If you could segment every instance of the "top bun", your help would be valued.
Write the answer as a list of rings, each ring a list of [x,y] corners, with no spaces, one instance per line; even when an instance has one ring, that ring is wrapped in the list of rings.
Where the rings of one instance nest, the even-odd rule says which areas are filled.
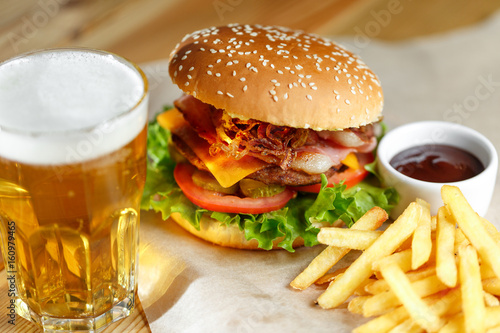
[[[281,27],[269,26],[232,24],[227,26],[215,27],[198,31],[188,35],[175,47],[170,57],[169,73],[174,83],[185,92],[204,102],[224,110],[233,117],[246,119],[250,118],[280,126],[288,126],[298,128],[311,128],[315,130],[335,130],[361,126],[379,120],[383,106],[382,90],[378,78],[357,56],[334,43],[319,36]]]

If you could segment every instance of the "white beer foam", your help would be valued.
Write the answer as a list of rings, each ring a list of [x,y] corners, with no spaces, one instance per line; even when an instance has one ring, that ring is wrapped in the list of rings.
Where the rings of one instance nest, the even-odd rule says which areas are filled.
[[[133,111],[129,111],[140,101],[144,93],[144,82],[136,69],[127,65],[111,55],[85,50],[53,50],[20,57],[0,65],[0,156],[12,160],[32,164],[64,164],[84,161],[96,158],[118,149],[130,142],[144,127],[147,120],[147,97]]]

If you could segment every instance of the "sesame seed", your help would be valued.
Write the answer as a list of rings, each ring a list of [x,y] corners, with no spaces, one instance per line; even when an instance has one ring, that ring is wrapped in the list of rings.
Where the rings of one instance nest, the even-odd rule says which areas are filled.
[[[279,70],[276,72],[279,74],[283,74],[283,71]]]
[[[345,103],[348,105],[350,105],[351,104],[349,100],[347,99],[345,99]]]
[[[355,118],[354,114],[352,117],[351,115],[351,120],[354,120]]]
[[[306,95],[306,98],[311,101],[312,101],[312,96],[310,95]]]
[[[227,91],[226,95],[232,98],[234,98],[234,96],[228,92]]]
[[[234,62],[230,61],[226,63],[226,66],[230,66],[234,64],[232,63]]]
[[[178,68],[179,71],[181,71],[183,67],[181,64]]]
[[[221,59],[217,59],[216,63],[220,63],[221,61]]]
[[[306,84],[303,82],[301,82],[301,86],[304,88],[306,88]]]
[[[275,102],[278,102],[278,97],[275,95],[272,97]]]
[[[180,59],[183,60],[187,59],[187,55],[185,55]]]
[[[284,99],[288,99],[288,93],[285,93],[284,95]]]
[[[311,89],[316,90],[318,89],[317,86],[312,86]]]
[[[271,95],[276,95],[276,91],[275,90],[271,90],[269,91]]]
[[[256,67],[252,67],[251,70],[257,73],[258,73],[258,71]]]
[[[246,81],[246,78],[242,77],[238,80],[240,80],[242,82]]]
[[[217,77],[220,77],[222,75],[219,73],[215,73],[216,78]]]
[[[250,68],[251,67],[251,63],[247,63],[246,66],[246,68]]]
[[[189,86],[189,82],[185,82],[185,86]]]
[[[187,77],[188,79],[192,79],[192,76],[188,74]]]
[[[246,84],[243,88],[243,91],[247,91],[247,86]]]
[[[293,88],[293,84],[291,83],[289,84],[288,85],[288,86],[290,89]]]
[[[210,70],[208,71],[207,72],[208,75],[212,75],[212,73]]]
[[[336,95],[335,99],[336,97],[336,100],[340,100],[340,95]]]
[[[190,67],[189,70],[190,71],[194,70],[194,67]]]
[[[222,95],[223,95],[223,92],[221,91],[217,91],[217,94]]]
[[[236,71],[233,71],[232,74],[232,76],[236,76]]]

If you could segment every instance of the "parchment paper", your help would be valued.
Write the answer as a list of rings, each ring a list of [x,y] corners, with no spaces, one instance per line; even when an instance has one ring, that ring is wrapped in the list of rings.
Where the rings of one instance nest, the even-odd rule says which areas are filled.
[[[162,221],[159,215],[142,211],[139,292],[152,332],[348,332],[367,319],[348,313],[346,309],[323,310],[312,303],[323,290],[314,286],[302,292],[292,290],[287,284],[322,250],[322,246],[298,249],[294,254],[283,251],[262,252],[227,249],[212,245],[189,235],[171,221]],[[389,128],[418,120],[442,120],[460,123],[480,131],[492,141],[498,150],[500,146],[500,12],[481,24],[449,33],[395,43],[387,43],[359,38],[334,38],[358,54],[379,76],[383,84],[385,99],[384,116]],[[143,66],[150,79],[152,90],[151,113],[156,112],[181,94],[171,83],[165,60]],[[500,188],[498,181],[487,217],[500,228]],[[346,265],[356,254],[338,264]]]

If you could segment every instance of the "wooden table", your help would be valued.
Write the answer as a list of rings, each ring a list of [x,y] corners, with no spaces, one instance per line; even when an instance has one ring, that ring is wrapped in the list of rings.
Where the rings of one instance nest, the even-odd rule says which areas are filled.
[[[187,33],[207,26],[228,24],[233,22],[281,25],[325,35],[360,35],[386,40],[398,40],[440,32],[472,24],[483,20],[500,7],[500,0],[305,0],[149,0],[8,0],[0,2],[0,61],[30,50],[51,47],[83,46],[103,49],[120,54],[137,63],[167,58],[174,45]],[[104,332],[150,332],[141,304],[131,316],[108,327]],[[38,332],[35,325],[18,317],[16,326],[9,325],[2,309],[0,332]],[[0,271],[0,308],[5,309],[8,301],[5,271]]]

